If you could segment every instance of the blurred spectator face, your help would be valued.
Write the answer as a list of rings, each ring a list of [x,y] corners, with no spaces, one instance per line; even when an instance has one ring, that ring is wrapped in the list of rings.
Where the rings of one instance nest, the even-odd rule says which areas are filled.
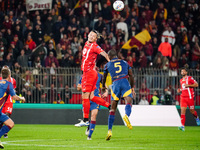
[[[28,42],[29,41],[31,40],[31,36],[29,35],[27,38]]]
[[[51,84],[51,89],[53,89],[54,88],[54,84]]]
[[[185,48],[186,50],[190,50],[190,44],[186,44]]]
[[[170,33],[172,30],[172,29],[169,25],[168,30]]]
[[[146,87],[145,83],[142,83],[141,86],[142,89],[145,89]]]
[[[22,48],[21,53],[22,56],[23,54],[24,56],[25,52]]]
[[[154,95],[158,95],[157,91],[155,90],[153,94]]]
[[[164,8],[164,4],[161,2],[159,5],[160,9],[163,9]]]
[[[144,51],[140,51],[140,57],[143,57],[144,55]]]
[[[175,56],[172,56],[172,62],[175,62],[176,60]]]
[[[78,47],[78,51],[82,51],[82,47],[81,45]]]
[[[69,90],[69,86],[67,84],[65,87],[66,92],[67,91]]]
[[[168,38],[165,38],[165,42],[168,42]]]
[[[61,22],[62,21],[62,17],[60,16],[58,16],[58,22]]]
[[[50,58],[53,58],[53,52],[50,52],[49,55]]]
[[[142,13],[142,17],[145,18],[146,17],[146,13],[143,11]]]
[[[50,21],[52,20],[52,17],[50,16],[49,15],[47,19]]]
[[[153,43],[156,44],[157,42],[157,38],[155,36],[153,39]]]
[[[41,17],[38,15],[36,18],[36,20],[41,20]]]
[[[84,9],[82,13],[84,17],[85,16],[86,16],[87,13],[85,9]]]
[[[35,10],[35,14],[36,16],[40,15],[38,9],[36,12]]]
[[[136,11],[132,11],[132,13],[131,13],[134,18],[137,14],[136,13]]]
[[[88,41],[91,43],[95,42],[97,39],[97,34],[95,32],[91,31],[88,35]]]

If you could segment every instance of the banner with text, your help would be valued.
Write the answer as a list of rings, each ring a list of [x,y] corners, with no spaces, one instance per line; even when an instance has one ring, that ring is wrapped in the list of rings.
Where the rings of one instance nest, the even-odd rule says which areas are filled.
[[[42,10],[47,9],[51,9],[52,7],[52,0],[26,0],[26,7],[27,11]]]

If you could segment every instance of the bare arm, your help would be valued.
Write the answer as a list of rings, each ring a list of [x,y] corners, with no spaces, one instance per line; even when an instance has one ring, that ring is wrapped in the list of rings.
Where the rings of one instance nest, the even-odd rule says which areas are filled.
[[[108,74],[108,72],[107,72],[103,74],[102,86],[102,90],[105,90],[106,88],[106,84],[105,86],[107,76]]]
[[[80,91],[81,89],[81,84],[78,84],[77,86],[77,90]]]
[[[130,83],[133,95],[137,95],[136,94],[134,90],[134,81],[133,74],[131,68],[130,70],[129,68],[128,73],[130,79]]]
[[[189,86],[189,84],[185,84],[186,89],[188,87],[189,87],[193,88],[198,87],[198,83],[196,81],[194,84],[190,84]]]
[[[103,56],[104,56],[109,63],[110,60],[107,53],[104,51],[99,54]]]
[[[25,102],[25,98],[24,97],[20,97],[17,95],[12,96],[13,99],[17,101],[20,101]]]

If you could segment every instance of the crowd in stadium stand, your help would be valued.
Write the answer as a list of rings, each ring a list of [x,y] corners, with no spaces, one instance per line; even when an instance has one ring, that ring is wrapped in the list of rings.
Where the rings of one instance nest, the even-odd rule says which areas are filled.
[[[74,10],[74,8],[78,0],[52,0],[52,10],[45,10],[27,11],[26,8],[25,0],[0,0],[0,67],[6,65],[13,69],[15,73],[22,73],[21,67],[32,67],[39,68],[44,67],[48,68],[69,67],[80,67],[81,63],[81,53],[85,42],[86,42],[88,33],[93,29],[97,30],[102,36],[97,43],[107,52],[112,49],[116,50],[120,58],[126,60],[132,68],[143,68],[152,67],[166,70],[170,69],[172,72],[188,63],[190,67],[199,70],[200,58],[200,0],[124,0],[125,6],[124,11],[118,12],[113,10],[112,3],[116,0],[81,0],[80,6]],[[120,49],[132,37],[145,29],[151,34],[151,41],[144,45],[130,49]],[[101,69],[106,62],[104,58],[98,57],[98,65]],[[24,72],[24,76],[29,73]]]
[[[131,0],[125,0],[125,9],[121,12],[114,11],[112,7],[113,0],[87,0],[82,2],[80,7],[73,9],[77,1],[69,1],[53,0],[52,10],[46,10],[34,11],[26,12],[25,0],[12,1],[14,0],[1,0],[0,5],[0,66],[5,65],[19,67],[72,67],[80,67],[81,61],[81,51],[87,38],[88,33],[91,29],[95,29],[101,33],[104,40],[99,41],[101,46],[107,53],[111,49],[117,50],[121,58],[127,60],[130,66],[142,68],[151,65],[157,68],[168,69],[174,70],[188,63],[191,68],[199,68],[200,49],[199,45],[200,33],[200,12],[198,0],[165,0],[161,1],[153,0],[142,0],[138,2]],[[130,38],[143,30],[147,29],[152,37],[152,41],[145,45],[127,50],[121,49],[122,45]],[[99,57],[99,66],[103,67],[104,60]],[[38,45],[40,47],[35,49]]]

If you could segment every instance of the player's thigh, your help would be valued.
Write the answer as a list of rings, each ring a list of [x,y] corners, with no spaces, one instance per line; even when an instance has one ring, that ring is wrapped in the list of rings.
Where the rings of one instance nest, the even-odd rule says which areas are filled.
[[[121,95],[119,94],[121,94],[120,89],[121,91],[120,87],[121,88],[119,83],[120,82],[117,81],[113,82],[111,90],[111,100],[119,101]]]
[[[114,100],[112,100],[111,103],[111,110],[109,111],[116,112],[118,101]]]
[[[180,103],[180,107],[186,107],[187,109],[188,104],[188,102],[187,104],[188,98],[186,97],[181,97]]]
[[[125,99],[128,103],[131,102],[133,97],[131,87],[127,79],[123,79],[123,82],[121,86],[121,93],[122,97],[126,98]]]
[[[91,92],[95,90],[96,88],[96,84],[98,77],[98,75],[96,71],[92,70],[91,71],[87,71],[89,72],[83,74],[82,82],[81,86],[82,84],[82,91],[85,92]]]
[[[11,128],[15,127],[14,126],[14,121],[13,123],[12,119],[9,118],[9,119],[4,122],[5,125],[10,127]]]
[[[10,115],[8,115],[9,117],[12,113],[13,108],[13,104],[11,103],[12,104],[6,103],[5,103],[3,108],[2,111],[4,114],[8,113]]]
[[[127,103],[133,104],[132,103],[133,98],[129,96],[125,97],[124,98]]]
[[[181,113],[182,115],[186,114],[186,111],[187,107],[181,107]]]
[[[194,98],[188,99],[188,102],[187,103],[191,113],[194,113],[195,109],[194,104]]]

